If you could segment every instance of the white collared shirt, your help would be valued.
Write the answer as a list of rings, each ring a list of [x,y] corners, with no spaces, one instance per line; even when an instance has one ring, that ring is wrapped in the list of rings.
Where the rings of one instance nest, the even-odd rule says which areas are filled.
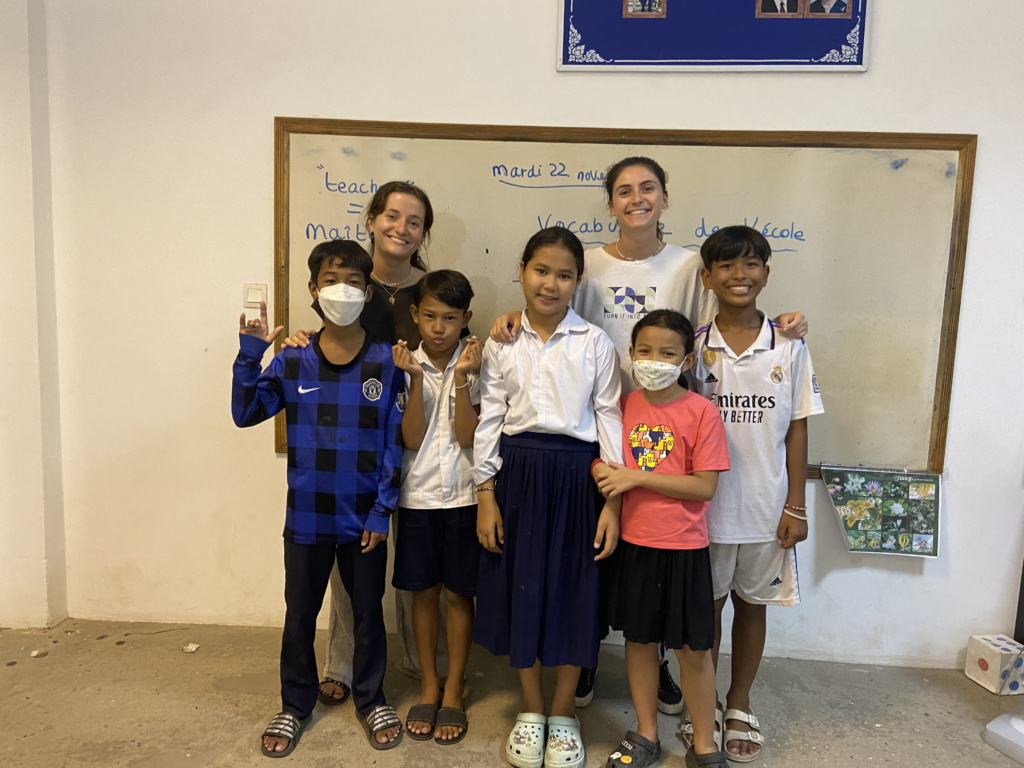
[[[454,428],[456,393],[454,386],[455,366],[465,342],[461,340],[443,372],[433,366],[423,348],[423,341],[411,355],[423,368],[423,397],[426,422],[426,432],[419,450],[404,450],[403,473],[399,502],[399,506],[416,509],[443,509],[476,504],[476,495],[472,478],[472,449],[462,449],[458,443]],[[470,376],[468,385],[471,402],[475,405],[480,402],[480,382],[478,377]],[[407,392],[411,380],[406,373]]]
[[[731,471],[719,475],[717,490],[706,512],[710,540],[714,543],[746,543],[775,541],[778,524],[789,490],[785,439],[792,422],[824,411],[808,348],[803,339],[790,339],[778,333],[774,322],[763,317],[760,333],[748,349],[737,355],[725,342],[715,321],[695,331],[697,362],[694,371],[698,391],[717,407],[724,421]]]
[[[500,468],[499,444],[502,433],[513,436],[527,431],[565,435],[589,442],[599,441],[601,457],[606,461],[622,462],[619,362],[614,345],[605,332],[584,320],[571,307],[546,343],[532,328],[525,310],[522,315],[522,326],[512,343],[496,343],[490,339],[485,343],[481,373],[481,414],[474,441],[474,481],[479,484],[494,476]]]

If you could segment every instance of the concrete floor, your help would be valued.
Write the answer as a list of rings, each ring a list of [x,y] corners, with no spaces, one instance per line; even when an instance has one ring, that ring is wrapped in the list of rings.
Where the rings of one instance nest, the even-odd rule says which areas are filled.
[[[69,620],[49,631],[0,630],[0,765],[5,768],[73,766],[125,766],[153,768],[270,766],[258,748],[260,732],[279,707],[277,676],[279,629],[102,622]],[[1018,766],[978,737],[985,724],[1006,709],[1024,709],[1024,697],[998,699],[957,672],[767,659],[753,698],[768,741],[758,765],[792,768],[835,765],[966,768]],[[470,666],[469,734],[459,746],[447,748],[406,738],[397,749],[380,753],[369,748],[350,702],[330,710],[319,704],[295,752],[283,766],[504,766],[503,746],[518,706],[516,679],[504,662],[475,647]],[[580,712],[590,766],[603,766],[608,754],[633,723],[620,648],[605,646],[594,704]],[[402,718],[419,691],[417,682],[390,670],[385,690]],[[674,717],[662,716],[662,740],[668,754],[659,765],[680,768],[685,764]],[[185,654],[181,649],[189,641],[201,645],[197,653]]]

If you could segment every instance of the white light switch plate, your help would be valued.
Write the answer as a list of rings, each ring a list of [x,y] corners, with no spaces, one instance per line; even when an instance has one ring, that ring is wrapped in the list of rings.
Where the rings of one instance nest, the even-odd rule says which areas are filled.
[[[265,303],[267,296],[267,284],[245,283],[243,286],[243,307],[259,309],[261,301]]]

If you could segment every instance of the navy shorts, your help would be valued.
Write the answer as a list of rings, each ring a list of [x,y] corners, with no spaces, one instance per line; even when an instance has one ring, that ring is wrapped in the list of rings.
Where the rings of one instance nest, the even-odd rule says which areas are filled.
[[[440,583],[451,592],[468,597],[476,596],[478,568],[482,549],[476,534],[477,505],[454,508],[427,510],[398,508],[395,530],[395,559],[392,585],[398,590],[421,591],[433,588]]]

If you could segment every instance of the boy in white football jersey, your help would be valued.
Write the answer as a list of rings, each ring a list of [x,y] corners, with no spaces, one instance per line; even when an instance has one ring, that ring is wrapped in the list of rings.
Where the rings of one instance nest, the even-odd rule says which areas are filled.
[[[750,691],[757,673],[765,641],[767,605],[794,605],[800,602],[795,545],[807,537],[805,490],[807,455],[807,416],[824,412],[806,343],[779,335],[777,325],[756,309],[756,298],[768,280],[771,246],[759,232],[746,226],[731,226],[714,233],[701,247],[703,284],[718,298],[719,311],[714,321],[695,331],[698,361],[695,373],[698,390],[718,407],[725,426],[732,472],[721,474],[717,492],[707,511],[717,622],[716,644],[713,654],[716,665],[721,638],[721,613],[730,594],[734,608],[731,681],[726,701],[724,747],[731,761],[749,762],[757,758],[764,741],[750,707]]]

